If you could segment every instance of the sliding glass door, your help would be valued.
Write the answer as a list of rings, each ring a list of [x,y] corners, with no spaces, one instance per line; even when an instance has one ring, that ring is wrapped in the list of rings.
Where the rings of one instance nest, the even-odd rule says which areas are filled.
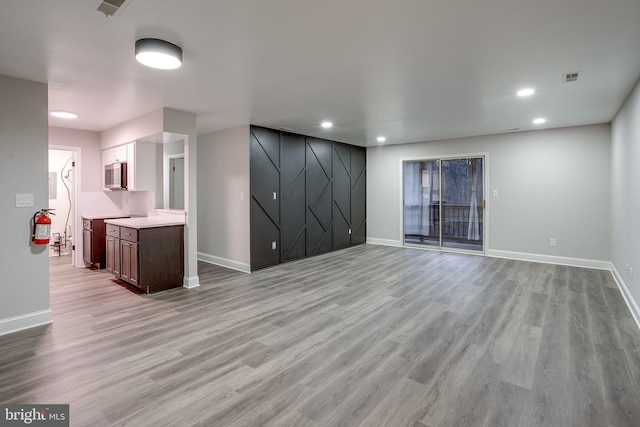
[[[484,190],[483,185],[483,157],[474,157],[470,158],[452,158],[403,162],[404,210],[404,244],[426,245],[435,247],[479,251],[483,251]]]

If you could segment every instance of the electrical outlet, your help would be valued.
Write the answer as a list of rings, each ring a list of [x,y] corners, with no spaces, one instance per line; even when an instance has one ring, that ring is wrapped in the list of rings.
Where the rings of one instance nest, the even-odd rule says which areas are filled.
[[[629,270],[629,276],[630,280],[634,281],[633,280],[633,268],[630,267]]]
[[[555,247],[557,246],[557,242],[555,238],[551,238],[549,243],[551,247]]]

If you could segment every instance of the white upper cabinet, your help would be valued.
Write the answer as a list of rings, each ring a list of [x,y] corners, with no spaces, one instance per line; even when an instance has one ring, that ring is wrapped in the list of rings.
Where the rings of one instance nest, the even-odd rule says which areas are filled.
[[[161,174],[159,177],[156,170],[162,166],[161,158],[158,164],[158,155],[157,144],[153,142],[147,142],[137,141],[127,145],[128,179],[128,191],[156,191],[161,182]],[[160,150],[160,156],[163,154]]]
[[[158,144],[151,142],[136,141],[107,149],[102,151],[102,163],[103,167],[101,173],[104,187],[104,166],[111,163],[123,162],[127,162],[127,190],[132,191],[157,191],[161,186],[161,175],[158,175],[158,168],[162,167],[161,157],[162,152],[157,149]],[[158,153],[160,153],[160,159],[158,159]]]
[[[127,161],[127,148],[125,144],[121,146],[113,147],[102,151],[102,161],[103,167],[108,164]]]

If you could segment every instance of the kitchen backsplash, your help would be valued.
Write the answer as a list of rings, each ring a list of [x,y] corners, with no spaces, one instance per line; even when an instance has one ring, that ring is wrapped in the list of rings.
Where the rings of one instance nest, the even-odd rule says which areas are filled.
[[[124,196],[126,209],[131,216],[149,216],[155,213],[155,192],[143,192],[137,191],[135,192],[126,192]]]
[[[79,193],[79,202],[81,215],[103,215],[107,216],[116,215],[145,216],[153,215],[155,211],[155,192],[144,192],[112,191],[108,192],[102,191],[97,192],[83,192]]]

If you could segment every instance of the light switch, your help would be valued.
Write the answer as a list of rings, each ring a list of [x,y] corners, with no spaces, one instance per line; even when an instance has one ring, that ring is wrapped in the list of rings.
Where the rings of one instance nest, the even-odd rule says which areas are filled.
[[[16,207],[32,207],[34,204],[34,199],[33,194],[16,194]]]
[[[493,197],[498,197],[498,190],[493,190],[493,191],[492,193]]]
[[[272,250],[276,250],[277,247],[276,242],[277,241],[273,241],[272,244]]]
[[[245,197],[245,193],[243,192],[241,192],[240,195],[240,200],[243,201],[244,201]]]
[[[350,235],[352,234],[352,230],[350,228],[348,231],[349,236]]]

